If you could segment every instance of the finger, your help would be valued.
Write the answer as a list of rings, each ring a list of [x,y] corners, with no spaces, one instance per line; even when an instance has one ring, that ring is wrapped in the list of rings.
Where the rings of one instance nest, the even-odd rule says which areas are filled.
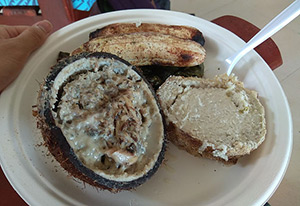
[[[30,27],[28,26],[1,26],[0,29],[0,39],[7,39],[16,37],[24,31]]]
[[[31,52],[33,51],[42,45],[52,30],[53,26],[52,25],[49,21],[45,20],[44,20],[37,23],[25,30],[18,36],[15,39],[18,41],[19,45],[24,51]]]

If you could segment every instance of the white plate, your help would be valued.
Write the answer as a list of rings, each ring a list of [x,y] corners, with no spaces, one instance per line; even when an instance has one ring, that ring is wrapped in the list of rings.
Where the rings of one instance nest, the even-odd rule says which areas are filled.
[[[128,205],[132,206],[143,205],[209,205],[220,206],[261,205],[268,200],[281,181],[288,165],[292,146],[292,125],[289,107],[285,96],[281,87],[273,73],[263,60],[253,50],[239,63],[234,71],[248,88],[257,90],[261,100],[266,109],[267,127],[268,131],[266,140],[261,147],[250,155],[243,158],[233,167],[224,166],[214,161],[194,157],[170,144],[166,156],[167,160],[150,180],[132,192],[125,191],[115,194],[105,191],[99,191],[92,187],[70,177],[64,172],[40,144],[43,142],[31,112],[36,100],[39,84],[47,74],[50,66],[54,64],[59,51],[70,51],[87,41],[89,32],[106,25],[117,22],[151,22],[169,24],[189,25],[200,29],[204,34],[206,41],[207,59],[205,63],[205,76],[209,77],[222,72],[222,61],[231,54],[242,46],[244,42],[228,31],[210,22],[190,15],[176,12],[155,10],[129,10],[104,14],[85,19],[70,25],[54,33],[43,46],[32,57],[17,80],[0,97],[0,133],[1,165],[10,182],[23,199],[30,205],[56,206],[65,205]]]

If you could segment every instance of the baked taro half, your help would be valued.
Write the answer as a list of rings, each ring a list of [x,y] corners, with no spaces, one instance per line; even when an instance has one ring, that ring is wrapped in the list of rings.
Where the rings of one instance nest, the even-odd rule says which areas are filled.
[[[165,150],[165,138],[164,121],[159,104],[151,86],[141,75],[138,70],[127,62],[114,55],[106,53],[82,53],[64,59],[53,66],[51,71],[41,88],[38,99],[38,126],[41,130],[46,145],[50,152],[68,173],[81,180],[94,186],[114,192],[133,189],[146,181],[155,173],[162,162]]]

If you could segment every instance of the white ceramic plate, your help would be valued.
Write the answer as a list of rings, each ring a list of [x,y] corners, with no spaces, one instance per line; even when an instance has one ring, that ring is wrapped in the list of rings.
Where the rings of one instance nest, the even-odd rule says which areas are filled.
[[[281,87],[273,73],[263,60],[255,52],[251,52],[239,63],[234,71],[247,88],[257,90],[261,101],[265,107],[268,131],[265,143],[249,156],[242,158],[236,165],[229,167],[213,161],[194,157],[170,144],[166,156],[167,160],[150,180],[132,192],[125,191],[115,194],[105,191],[99,191],[94,188],[68,176],[41,144],[42,136],[36,128],[36,122],[32,115],[32,105],[35,105],[39,83],[45,78],[49,71],[49,67],[55,63],[58,51],[71,51],[87,40],[89,32],[109,24],[119,22],[151,22],[169,24],[189,25],[200,29],[204,34],[206,41],[207,59],[205,63],[205,77],[211,77],[219,73],[225,72],[222,68],[222,61],[244,44],[242,40],[226,30],[207,21],[190,15],[176,12],[153,10],[129,10],[98,15],[72,24],[54,33],[42,47],[31,58],[18,78],[0,97],[0,133],[1,165],[10,182],[23,199],[30,205],[56,206],[65,205],[126,205],[130,206],[147,205],[206,205],[221,206],[261,205],[267,201],[276,189],[283,177],[289,161],[292,145],[292,125],[289,107]]]

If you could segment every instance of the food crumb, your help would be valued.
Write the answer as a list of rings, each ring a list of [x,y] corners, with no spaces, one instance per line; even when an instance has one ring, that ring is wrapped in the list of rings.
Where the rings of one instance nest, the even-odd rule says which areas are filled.
[[[32,115],[35,117],[37,117],[38,113],[38,111],[36,110],[32,110]]]

